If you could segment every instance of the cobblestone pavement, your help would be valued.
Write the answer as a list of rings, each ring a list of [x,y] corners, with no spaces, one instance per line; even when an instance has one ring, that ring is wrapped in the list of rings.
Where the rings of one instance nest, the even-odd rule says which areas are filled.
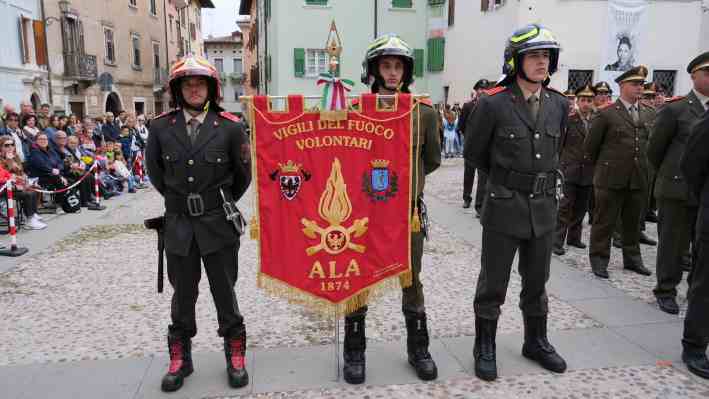
[[[656,283],[655,267],[656,263],[657,247],[641,245],[642,256],[646,267],[653,272],[653,276],[642,276],[632,272],[624,271],[622,265],[622,254],[620,249],[612,247],[609,268],[610,278],[607,283],[624,291],[630,296],[644,301],[648,303],[655,303],[655,298],[652,291]],[[442,167],[427,180],[427,191],[445,202],[460,208],[461,214],[473,216],[473,209],[462,209],[463,160],[459,158],[445,159]],[[588,257],[588,249],[580,249],[566,246],[567,253],[562,257],[554,256],[567,266],[580,270],[587,271],[593,279]],[[685,273],[681,284],[678,288],[678,302],[681,308],[680,316],[683,317],[686,310],[687,273]],[[652,223],[646,223],[646,234],[657,241],[657,225]],[[585,220],[582,241],[588,245],[591,227]]]
[[[542,374],[530,374],[518,376],[502,377],[492,383],[487,383],[475,378],[470,378],[450,380],[443,383],[425,383],[402,385],[350,387],[344,388],[253,395],[248,398],[271,399],[287,398],[292,399],[310,399],[399,398],[403,399],[420,398],[473,398],[488,399],[496,398],[600,399],[646,399],[650,398],[667,399],[697,399],[709,397],[709,387],[669,367],[649,367],[610,368],[573,371],[562,375]]]
[[[111,359],[164,353],[166,326],[169,321],[169,283],[163,296],[156,293],[156,236],[138,224],[119,224],[126,220],[158,215],[163,207],[159,195],[154,191],[141,193],[140,207],[118,207],[101,220],[105,225],[89,227],[60,241],[47,251],[34,255],[12,271],[0,275],[0,331],[0,365],[82,360],[87,359]],[[431,334],[434,338],[474,334],[473,298],[479,267],[479,247],[468,245],[446,231],[432,220],[431,240],[426,243],[423,274]],[[265,293],[256,288],[256,244],[245,237],[239,255],[240,265],[237,295],[246,321],[250,347],[296,347],[332,343],[334,322]],[[405,337],[400,295],[397,291],[380,298],[371,306],[367,320],[368,338],[373,341],[392,341]],[[206,277],[201,281],[197,311],[199,332],[194,342],[195,351],[219,351],[221,343],[216,335],[217,326]],[[549,305],[556,316],[550,320],[550,330],[562,330],[595,327],[600,325],[568,304],[551,296]],[[521,286],[516,271],[511,278],[508,296],[500,323],[500,334],[521,331],[522,322],[517,303]]]

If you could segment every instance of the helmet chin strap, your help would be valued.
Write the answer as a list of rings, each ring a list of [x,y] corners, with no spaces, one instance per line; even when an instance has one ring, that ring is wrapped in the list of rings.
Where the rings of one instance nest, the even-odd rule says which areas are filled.
[[[208,110],[209,108],[210,102],[206,101],[203,105],[199,106],[194,106],[188,103],[187,101],[183,101],[183,105],[184,107],[188,112],[191,111],[202,113]]]

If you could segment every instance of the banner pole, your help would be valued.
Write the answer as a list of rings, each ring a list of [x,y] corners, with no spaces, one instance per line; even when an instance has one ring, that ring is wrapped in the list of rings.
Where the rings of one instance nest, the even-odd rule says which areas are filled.
[[[341,370],[340,361],[340,350],[339,352],[340,344],[340,319],[335,310],[334,317],[335,321],[334,325],[335,330],[334,335],[334,342],[335,364],[336,369],[335,378],[335,382],[340,382],[340,374]]]

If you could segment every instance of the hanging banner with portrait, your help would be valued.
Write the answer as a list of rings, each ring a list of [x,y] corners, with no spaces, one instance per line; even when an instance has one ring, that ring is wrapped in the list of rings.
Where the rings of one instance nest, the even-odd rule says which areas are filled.
[[[304,109],[304,96],[289,96],[284,110],[273,110],[269,96],[255,96],[250,105],[250,114],[256,195],[255,218],[251,234],[259,240],[259,262],[258,285],[269,292],[330,315],[343,315],[365,306],[376,294],[411,285],[410,265],[412,218],[412,147],[412,113],[417,99],[407,94],[400,94],[389,104],[380,105],[377,95],[367,94],[360,97],[358,107],[340,111],[336,119],[329,113]]]
[[[604,63],[600,66],[599,79],[608,82],[612,87],[614,95],[618,96],[618,87],[614,80],[621,74],[640,63],[641,33],[642,21],[648,4],[647,0],[608,0],[608,23],[607,36],[604,45],[606,49],[602,52]]]

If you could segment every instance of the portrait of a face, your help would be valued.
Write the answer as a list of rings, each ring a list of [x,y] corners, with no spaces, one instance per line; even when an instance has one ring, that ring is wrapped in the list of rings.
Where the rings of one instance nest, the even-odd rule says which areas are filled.
[[[634,63],[633,45],[629,36],[624,35],[619,37],[616,49],[616,54],[617,58],[614,63],[606,65],[605,70],[608,71],[616,71],[621,72],[626,71],[632,68]]]

